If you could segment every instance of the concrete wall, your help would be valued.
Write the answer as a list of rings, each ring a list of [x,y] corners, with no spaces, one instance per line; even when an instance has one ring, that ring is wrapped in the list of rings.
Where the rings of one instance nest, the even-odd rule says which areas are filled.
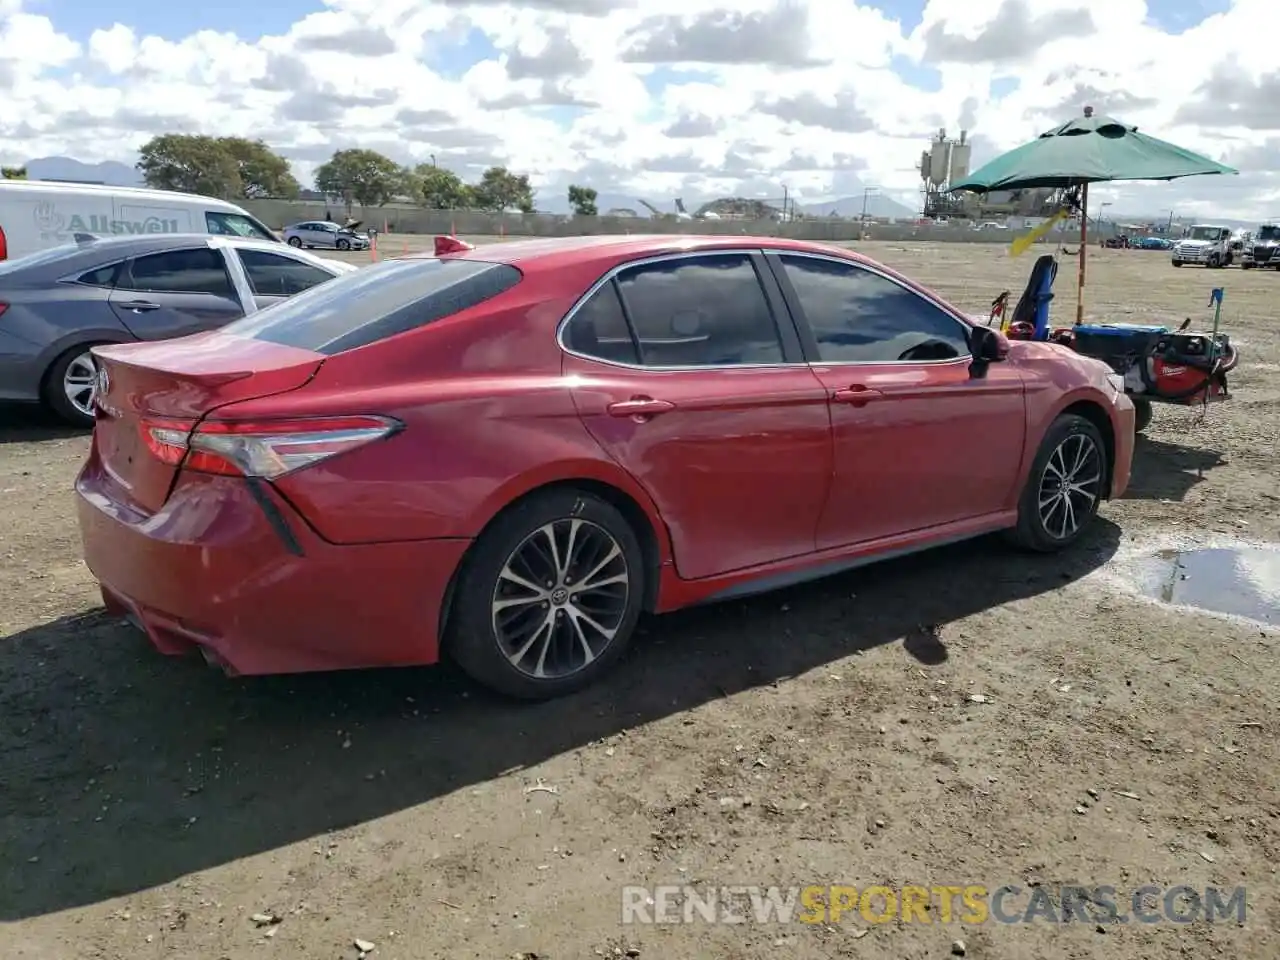
[[[490,214],[473,211],[441,211],[394,205],[363,210],[357,204],[352,215],[365,221],[364,225],[395,233],[435,235],[454,233],[466,236],[511,236],[548,237],[593,234],[652,233],[778,236],[813,241],[840,242],[860,239],[894,241],[994,242],[1009,243],[1010,231],[990,230],[977,231],[967,226],[919,226],[912,224],[869,224],[864,227],[852,220],[810,220],[782,223],[771,221],[664,221],[639,218],[580,218],[542,214]],[[274,229],[309,219],[323,219],[327,213],[340,220],[345,211],[339,206],[273,200],[243,201],[241,205]],[[1049,234],[1056,241],[1062,234]],[[1100,236],[1114,231],[1105,228]]]

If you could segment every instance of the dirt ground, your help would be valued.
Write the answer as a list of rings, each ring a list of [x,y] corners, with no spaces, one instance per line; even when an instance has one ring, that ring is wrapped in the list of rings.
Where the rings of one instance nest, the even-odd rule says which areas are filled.
[[[1091,250],[1087,315],[1117,320],[1204,321],[1210,287],[1226,285],[1225,325],[1244,351],[1233,400],[1206,413],[1164,406],[1137,450],[1133,485],[1124,500],[1107,505],[1088,543],[1064,557],[1027,559],[985,539],[762,597],[646,621],[640,643],[605,684],[563,701],[529,707],[495,701],[446,668],[233,681],[194,661],[165,659],[130,628],[105,617],[80,557],[69,488],[89,440],[23,411],[0,410],[0,939],[6,955],[28,958],[353,958],[373,944],[372,960],[447,958],[944,958],[956,951],[987,960],[1270,958],[1280,957],[1277,633],[1262,626],[1149,602],[1130,585],[1145,555],[1182,541],[1279,540],[1280,274],[1172,268],[1160,252]],[[966,923],[933,907],[932,922],[871,922],[856,909],[835,923],[622,925],[622,886],[659,885],[1019,885],[1005,912],[1022,911],[1037,888],[1057,902],[1057,885],[1114,886],[1124,914],[1129,892],[1145,885],[1247,888],[1245,923]],[[1019,294],[1032,260],[1010,260],[999,245],[864,244],[866,251],[976,312],[1006,287]],[[1074,270],[1064,265],[1053,310],[1062,323],[1074,316]]]

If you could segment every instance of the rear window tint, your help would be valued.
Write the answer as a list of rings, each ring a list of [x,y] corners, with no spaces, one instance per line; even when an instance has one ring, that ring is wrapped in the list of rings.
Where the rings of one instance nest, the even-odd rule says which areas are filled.
[[[382,261],[319,285],[223,328],[224,332],[331,355],[360,347],[425,325],[481,303],[513,287],[521,278],[521,272],[509,265],[465,259],[422,259]]]
[[[15,273],[25,269],[42,265],[73,256],[82,251],[83,247],[76,244],[67,244],[38,251],[25,256],[0,262],[0,275]]]

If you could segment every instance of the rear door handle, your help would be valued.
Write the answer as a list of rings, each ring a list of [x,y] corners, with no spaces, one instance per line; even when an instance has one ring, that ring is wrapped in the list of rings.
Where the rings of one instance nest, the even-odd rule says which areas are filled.
[[[147,312],[160,309],[160,305],[150,301],[135,300],[118,304],[123,308],[136,312]]]
[[[609,404],[608,412],[611,416],[620,417],[632,417],[640,419],[646,419],[675,409],[675,403],[643,396],[638,396],[626,401],[620,401]]]
[[[854,406],[861,406],[873,400],[882,399],[884,395],[880,391],[857,385],[837,390],[831,395],[834,401],[848,404]]]

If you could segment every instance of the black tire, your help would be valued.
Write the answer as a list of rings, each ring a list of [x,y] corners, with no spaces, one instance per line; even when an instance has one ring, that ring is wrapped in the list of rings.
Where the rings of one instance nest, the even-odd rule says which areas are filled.
[[[1044,437],[1028,475],[1027,482],[1019,502],[1017,525],[1010,532],[1010,537],[1020,548],[1043,553],[1057,552],[1075,543],[1096,515],[1101,498],[1106,492],[1106,481],[1109,474],[1106,446],[1096,426],[1086,418],[1073,414],[1062,414],[1053,422]],[[1060,473],[1060,467],[1050,465],[1064,463],[1069,468],[1075,466],[1078,444],[1091,446],[1092,454],[1086,458],[1077,474],[1085,479],[1096,474],[1098,480],[1092,485],[1093,499],[1088,503],[1083,495],[1070,499],[1075,526],[1063,534],[1055,528],[1065,515],[1065,510],[1041,509],[1042,491],[1053,483],[1055,470]]]
[[[1243,262],[1242,260],[1241,267],[1244,270],[1248,270],[1254,268],[1254,263],[1250,262]]]
[[[70,425],[83,428],[93,428],[94,418],[91,414],[87,415],[77,408],[71,401],[64,388],[64,381],[70,366],[99,343],[77,345],[65,351],[55,359],[46,372],[42,385],[42,398],[46,406],[62,420]]]
[[[1173,267],[1178,268],[1183,267],[1183,261],[1175,259],[1171,261]]]
[[[1215,254],[1209,256],[1206,266],[1210,269],[1215,269],[1221,266],[1221,262],[1218,256]]]
[[[351,247],[350,241],[343,239],[338,239],[336,242],[336,249],[343,251],[348,251]]]
[[[296,237],[290,237],[287,242],[290,246],[297,248],[301,248],[303,244],[301,239],[295,236]]]
[[[548,700],[584,688],[608,671],[627,648],[642,608],[648,574],[638,537],[623,515],[607,501],[587,492],[564,489],[537,495],[499,516],[481,535],[467,557],[457,583],[445,633],[446,650],[466,673],[483,685],[499,693],[523,700]],[[530,580],[534,571],[523,564],[525,550],[547,545],[546,531],[549,527],[559,539],[560,551],[566,553],[569,527],[578,521],[579,546],[600,545],[567,571],[561,583],[546,587],[550,580],[539,580],[547,599],[539,600],[526,588],[515,586],[501,574],[510,565]],[[628,578],[620,589],[597,590],[588,602],[595,621],[613,632],[611,639],[580,620],[567,588],[616,547],[618,555],[593,580],[615,579],[619,570]],[[562,664],[551,676],[536,676],[538,663],[530,661],[535,651]],[[587,632],[600,643],[591,660],[580,654]],[[529,628],[540,623],[534,638],[549,626],[546,644],[524,640]],[[506,620],[509,633],[500,637],[500,603],[513,612]],[[512,591],[499,599],[509,585]]]
[[[1153,408],[1150,400],[1135,397],[1131,399],[1135,408],[1135,433],[1140,433],[1151,423],[1153,416]]]

